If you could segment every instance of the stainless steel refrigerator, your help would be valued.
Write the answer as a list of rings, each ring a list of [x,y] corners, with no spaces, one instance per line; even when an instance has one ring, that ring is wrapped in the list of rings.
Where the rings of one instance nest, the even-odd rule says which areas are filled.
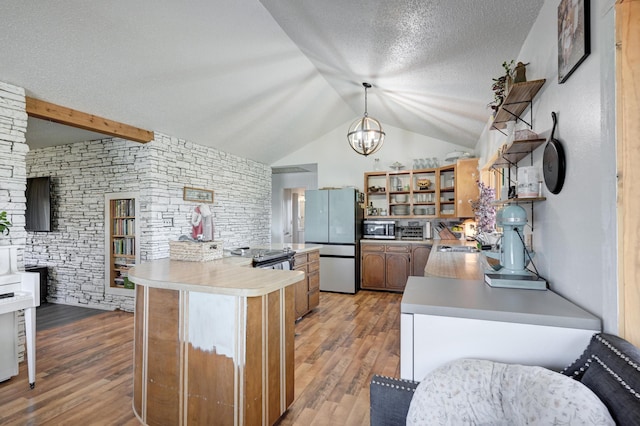
[[[320,255],[320,291],[326,291],[355,294],[360,288],[360,259],[359,244],[362,230],[363,210],[360,204],[360,192],[352,187],[343,189],[311,190],[305,191],[305,242],[309,244],[321,244]]]

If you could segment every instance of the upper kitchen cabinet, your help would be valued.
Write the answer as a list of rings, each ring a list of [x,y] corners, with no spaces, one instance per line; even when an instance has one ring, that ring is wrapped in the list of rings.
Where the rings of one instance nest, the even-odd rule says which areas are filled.
[[[365,204],[366,208],[364,214],[366,218],[372,216],[371,211],[373,208],[381,216],[386,216],[389,205],[389,199],[387,191],[389,187],[389,174],[386,172],[373,172],[369,173],[365,173],[364,180]]]
[[[459,160],[456,167],[455,189],[456,195],[456,216],[462,218],[473,218],[475,215],[471,204],[478,199],[480,194],[478,184],[479,177],[478,162],[477,158]]]
[[[478,188],[476,182],[478,178],[478,158],[458,160],[458,163],[437,168],[406,171],[372,172],[364,175],[366,218],[377,218],[382,217],[395,219],[410,218],[462,218],[474,216],[469,200],[475,200],[478,196]]]
[[[456,171],[456,166],[454,165],[439,168],[439,177],[438,181],[439,193],[439,209],[438,207],[439,217],[456,217],[456,193],[455,189]]]
[[[438,173],[437,169],[429,169],[425,170],[417,170],[413,172],[412,185],[412,194],[413,206],[412,213],[417,216],[424,216],[435,217],[437,210],[437,187]]]
[[[396,216],[408,216],[412,214],[412,189],[411,187],[412,175],[410,171],[404,172],[394,172],[389,174],[389,184],[388,188],[389,200],[389,205],[388,214]]]

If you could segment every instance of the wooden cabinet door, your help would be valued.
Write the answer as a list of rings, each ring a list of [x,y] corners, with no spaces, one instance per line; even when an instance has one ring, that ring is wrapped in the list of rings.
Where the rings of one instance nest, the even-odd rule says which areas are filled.
[[[423,245],[413,245],[412,251],[411,264],[411,276],[424,276],[424,270],[428,260],[431,250],[431,246]]]
[[[390,253],[386,253],[386,286],[388,289],[403,290],[406,284],[410,271],[410,254]]]
[[[302,254],[299,253],[294,256],[294,269],[298,269],[296,268],[307,264],[308,262],[308,258],[306,253],[302,253]]]
[[[319,261],[320,257],[319,254],[319,250],[315,250],[307,254],[308,255],[309,271],[318,270],[319,268]]]
[[[361,251],[364,252],[384,252],[385,250],[385,245],[383,244],[366,243],[361,243]]]
[[[476,201],[479,197],[479,189],[477,185],[477,180],[479,179],[478,162],[476,157],[471,159],[466,159],[458,160],[456,168],[455,190],[456,194],[456,216],[463,218],[474,218],[474,213],[471,205],[471,201]]]
[[[297,270],[305,272],[305,277],[299,282],[295,284],[294,297],[295,313],[296,319],[304,315],[309,311],[308,296],[309,288],[308,284],[309,280],[307,265],[304,265],[293,268]]]
[[[303,280],[295,284],[295,305],[296,319],[304,315],[309,311],[308,300],[308,279],[304,278]]]
[[[378,252],[362,252],[362,269],[361,286],[362,288],[377,289],[385,289],[385,254]]]
[[[406,244],[395,244],[391,245],[386,245],[385,250],[388,254],[390,252],[399,253],[409,253],[411,248],[410,245]]]
[[[310,271],[308,275],[308,309],[309,311],[313,309],[319,305],[319,272],[320,271],[316,270],[312,272]]]
[[[308,274],[308,291],[311,292],[318,290],[319,292],[319,284],[320,280],[319,276],[319,272],[320,271],[316,270],[314,271],[310,271]]]

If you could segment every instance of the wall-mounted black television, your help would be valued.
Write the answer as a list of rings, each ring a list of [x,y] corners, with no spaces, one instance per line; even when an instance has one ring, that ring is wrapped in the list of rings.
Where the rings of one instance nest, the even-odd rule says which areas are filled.
[[[51,231],[51,215],[50,177],[36,177],[34,178],[27,178],[26,195],[26,222],[25,229],[28,231],[42,231],[46,232]]]

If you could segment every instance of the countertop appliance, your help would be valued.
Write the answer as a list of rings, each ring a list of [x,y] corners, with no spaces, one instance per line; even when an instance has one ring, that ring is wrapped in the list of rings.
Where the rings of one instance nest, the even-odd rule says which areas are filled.
[[[326,291],[355,294],[360,289],[360,260],[359,241],[362,235],[363,210],[359,203],[359,190],[352,188],[332,189],[309,190],[305,191],[305,239],[307,244],[320,244],[320,291]]]
[[[399,234],[401,240],[415,240],[420,241],[424,240],[425,236],[424,231],[424,226],[419,226],[421,225],[411,222],[406,226],[399,226]]]
[[[370,239],[395,239],[395,221],[391,220],[364,220],[363,225],[363,238]]]
[[[523,229],[527,222],[527,213],[520,205],[510,205],[500,209],[496,216],[496,224],[503,229],[502,243],[499,252],[483,251],[484,255],[491,257],[500,261],[500,267],[495,271],[488,271],[485,275],[485,281],[492,287],[546,290],[546,281],[537,274],[525,269],[534,254],[525,247]]]
[[[280,249],[267,249],[244,247],[240,247],[230,251],[231,255],[251,258],[253,267],[267,269],[274,269],[293,270],[294,262],[295,251],[288,248]]]

